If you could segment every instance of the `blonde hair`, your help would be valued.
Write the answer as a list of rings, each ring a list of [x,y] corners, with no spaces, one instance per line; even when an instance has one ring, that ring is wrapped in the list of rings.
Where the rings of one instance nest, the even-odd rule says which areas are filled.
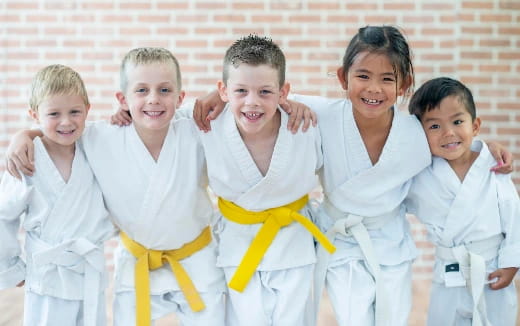
[[[134,66],[158,63],[159,64],[167,64],[175,68],[176,72],[176,78],[177,90],[181,91],[182,84],[180,68],[178,61],[172,53],[167,49],[155,47],[144,47],[140,48],[136,48],[127,53],[123,59],[120,69],[120,87],[122,92],[125,92],[128,85],[128,80],[126,74],[127,67],[131,64]]]
[[[48,97],[54,95],[79,95],[86,106],[90,105],[87,93],[82,79],[79,74],[71,68],[60,64],[53,65],[50,65],[37,72],[32,81],[30,99],[29,101],[30,107],[33,111],[37,112],[38,106]]]

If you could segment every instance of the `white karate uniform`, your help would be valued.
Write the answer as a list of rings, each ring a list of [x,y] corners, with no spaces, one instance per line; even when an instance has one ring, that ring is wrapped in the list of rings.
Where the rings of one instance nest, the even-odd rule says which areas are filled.
[[[25,279],[25,304],[24,325],[105,325],[105,299],[106,275],[103,248],[103,242],[115,234],[115,229],[104,206],[102,194],[80,146],[76,146],[70,178],[65,182],[46,150],[40,138],[34,138],[35,175],[31,177],[23,176],[22,182],[5,172],[0,185],[0,237],[2,244],[0,248],[0,289],[13,287]],[[25,231],[25,242],[26,266],[21,257],[21,247],[17,239],[20,223]]]
[[[239,133],[232,112],[226,107],[217,120],[212,122],[212,131],[201,136],[208,164],[208,173],[210,186],[215,194],[249,211],[260,211],[286,205],[299,199],[317,186],[316,170],[320,168],[322,161],[318,128],[311,128],[305,133],[291,134],[286,127],[289,116],[281,110],[281,123],[269,168],[265,176],[261,174]],[[306,319],[306,307],[309,303],[312,285],[313,265],[316,261],[313,237],[301,224],[295,222],[280,229],[248,284],[242,293],[229,288],[230,302],[228,306],[228,325],[308,325],[310,321]],[[218,240],[218,252],[217,265],[224,268],[228,283],[262,225],[262,224],[247,225],[235,223],[220,215],[216,229]],[[304,216],[310,217],[310,203],[299,211]]]
[[[372,164],[354,119],[351,102],[345,99],[332,99],[297,95],[292,98],[307,105],[317,113],[322,142],[324,165],[320,174],[324,195],[324,203],[320,206],[318,218],[321,228],[333,238],[337,251],[330,257],[319,254],[316,285],[317,295],[322,295],[320,290],[326,270],[326,285],[339,325],[374,325],[377,312],[373,306],[377,287],[374,281],[375,268],[380,269],[378,283],[380,296],[377,301],[379,308],[386,309],[385,325],[407,325],[411,302],[411,263],[417,253],[405,215],[403,201],[407,194],[412,178],[430,163],[431,156],[424,132],[416,118],[395,110],[391,129],[377,164]],[[358,242],[353,236],[353,228],[368,229],[367,239],[369,250],[373,252],[369,260],[362,251]],[[367,265],[372,260],[374,268]],[[391,294],[392,302],[387,302]]]
[[[200,142],[197,128],[192,120],[181,118],[172,121],[165,139],[159,158],[155,161],[146,148],[133,125],[123,128],[109,125],[105,122],[98,122],[88,125],[81,139],[85,152],[105,197],[105,202],[118,227],[132,239],[149,249],[166,250],[176,249],[197,238],[209,224],[213,215],[213,208],[207,192],[207,179],[204,155]],[[166,264],[156,270],[150,271],[150,289],[153,320],[175,311],[186,325],[224,325],[224,299],[225,286],[223,272],[216,267],[216,246],[212,241],[207,247],[180,261],[204,301],[206,308],[199,312],[193,312],[186,305],[170,266]],[[121,243],[115,253],[115,284],[114,325],[135,325],[135,303],[134,270],[136,260]]]
[[[483,142],[475,140],[472,147],[479,155],[461,182],[447,161],[434,156],[432,165],[415,177],[406,203],[412,213],[416,214],[426,227],[429,239],[438,247],[449,248],[463,246],[473,254],[482,255],[485,261],[485,275],[481,276],[481,281],[487,280],[487,275],[499,268],[520,267],[520,204],[517,192],[509,175],[495,174],[489,170],[496,162]],[[447,260],[437,256],[435,263],[428,322],[429,325],[471,325],[473,313],[473,300],[470,288],[464,286],[447,287],[445,283],[445,266],[458,261],[451,259]],[[489,322],[482,325],[504,326],[515,325],[517,303],[514,282],[502,290],[492,290],[486,285],[482,285],[484,289],[483,296]],[[494,244],[491,239],[496,237],[500,240]],[[477,284],[477,280],[472,279],[471,284]],[[464,273],[470,277],[465,269]]]

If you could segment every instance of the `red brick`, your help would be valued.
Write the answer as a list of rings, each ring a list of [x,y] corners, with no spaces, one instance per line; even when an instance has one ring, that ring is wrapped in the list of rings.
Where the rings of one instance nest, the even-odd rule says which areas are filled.
[[[205,48],[209,45],[208,44],[206,40],[178,40],[174,43],[176,43],[176,46],[186,48]]]
[[[484,1],[475,1],[471,0],[473,1],[463,1],[462,4],[462,9],[467,9],[480,10],[491,9],[493,8],[493,4],[492,2]]]
[[[397,18],[396,16],[382,15],[366,15],[365,18],[365,22],[369,24],[374,25],[378,24],[379,25],[383,25],[396,24],[397,22]]]
[[[378,5],[374,3],[364,2],[357,3],[353,3],[349,1],[349,2],[346,3],[346,9],[348,10],[352,10],[369,11],[376,10],[378,9]]]
[[[415,10],[416,7],[414,2],[408,2],[410,3],[403,2],[400,2],[396,3],[384,3],[383,5],[383,9],[386,10],[399,10],[397,11],[406,10]]]
[[[308,9],[313,10],[336,10],[340,9],[340,3],[336,2],[309,2],[308,5]]]
[[[495,48],[496,47],[507,47],[511,46],[511,41],[508,39],[481,39],[479,43],[481,47]]]
[[[264,4],[259,2],[241,2],[243,3],[235,2],[237,3],[232,3],[232,9],[239,10],[251,10],[264,9]]]
[[[210,10],[219,9],[228,9],[229,6],[226,2],[222,1],[220,2],[195,2],[195,9],[212,9]]]
[[[140,15],[138,18],[138,22],[151,23],[169,23],[170,21],[170,15]]]
[[[111,2],[84,2],[86,3],[82,3],[82,8],[85,9],[101,10],[105,10],[114,9],[115,7],[115,3]]]
[[[453,30],[450,28],[431,28],[427,27],[422,29],[422,32],[424,36],[435,36],[448,35],[452,35]]]
[[[461,58],[464,59],[490,59],[492,58],[492,54],[487,52],[475,51],[462,51],[461,54]]]
[[[514,0],[510,0],[506,1],[500,1],[499,4],[499,8],[502,9],[509,9],[520,10],[520,4],[518,1]]]
[[[497,103],[497,107],[498,109],[511,110],[520,110],[520,102],[504,102],[500,103],[501,102]]]
[[[492,79],[491,77],[481,76],[463,76],[460,78],[462,82],[468,85],[481,84],[492,84]]]
[[[71,61],[77,58],[77,55],[73,52],[59,52],[54,51],[50,52],[46,52],[44,57],[46,60],[57,61],[65,60],[67,61]]]
[[[403,17],[403,21],[407,23],[405,24],[418,23],[426,24],[429,23],[433,23],[434,21],[434,17],[430,15],[407,15]]]
[[[316,23],[321,21],[321,16],[317,15],[293,15],[289,16],[289,22],[294,23]]]
[[[451,53],[443,53],[445,54],[437,53],[430,53],[421,55],[422,60],[433,61],[453,61],[453,54]]]
[[[296,2],[294,1],[279,1],[281,2],[275,1],[268,1],[268,3],[269,9],[274,10],[286,10],[284,11],[291,10],[299,10],[303,9],[303,6],[301,1]]]
[[[167,10],[177,10],[188,9],[189,7],[189,3],[188,1],[184,1],[182,2],[160,2],[156,4],[156,5],[158,9]]]
[[[264,27],[258,26],[260,27],[240,27],[232,28],[232,33],[236,35],[242,36],[251,34],[266,35],[266,33]],[[247,26],[247,25],[248,24],[244,25]]]
[[[26,21],[32,23],[40,23],[57,22],[58,20],[56,15],[43,15],[39,14],[41,15],[27,15],[26,17]]]
[[[27,10],[38,9],[39,7],[38,3],[30,2],[21,2],[15,1],[17,2],[7,2],[5,5],[7,10]]]
[[[119,4],[119,9],[122,10],[133,9],[146,10],[150,10],[151,8],[151,3],[145,2],[139,3],[123,2]]]
[[[510,67],[509,65],[503,64],[489,64],[485,65],[480,65],[479,67],[479,71],[484,72],[509,72],[511,68]]]
[[[183,35],[188,34],[189,30],[188,28],[184,27],[175,27],[171,26],[173,27],[161,27],[157,28],[157,33],[161,35],[163,35],[167,37],[174,37],[178,35]]]
[[[240,15],[234,14],[236,15],[231,14],[221,15],[223,14],[218,14],[214,16],[213,19],[216,22],[227,22],[232,23],[245,22],[246,20],[244,15]]]
[[[513,20],[513,16],[509,14],[499,14],[501,15],[495,14],[481,14],[480,17],[480,21],[484,23],[491,22],[501,23],[512,22]]]
[[[126,35],[133,35],[131,36],[138,35],[150,35],[151,33],[151,28],[142,26],[143,27],[122,27],[120,28],[120,32],[123,36]]]
[[[209,20],[207,15],[183,15],[179,16],[176,16],[175,21],[182,23],[193,23],[208,22]]]
[[[498,55],[499,60],[520,60],[520,52],[516,51],[518,52],[500,52]]]
[[[252,15],[251,18],[252,23],[280,23],[285,21],[284,17],[280,15]]]
[[[493,27],[462,27],[461,30],[462,34],[472,34],[477,35],[488,34],[492,34],[493,32]]]

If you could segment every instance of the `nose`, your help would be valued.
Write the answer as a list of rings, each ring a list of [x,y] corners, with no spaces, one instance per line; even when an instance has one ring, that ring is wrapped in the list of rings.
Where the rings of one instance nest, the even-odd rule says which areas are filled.
[[[254,92],[249,92],[246,97],[245,100],[245,105],[248,106],[257,106],[258,104],[258,97],[256,93]]]
[[[375,79],[371,79],[369,83],[368,82],[368,86],[367,90],[372,93],[380,93],[382,88],[379,81]]]
[[[149,104],[155,104],[159,103],[159,95],[157,91],[155,90],[151,90],[148,95],[147,98],[148,105]]]
[[[447,126],[443,128],[444,133],[443,131],[444,136],[450,136],[454,135],[454,131],[452,127],[451,126]]]

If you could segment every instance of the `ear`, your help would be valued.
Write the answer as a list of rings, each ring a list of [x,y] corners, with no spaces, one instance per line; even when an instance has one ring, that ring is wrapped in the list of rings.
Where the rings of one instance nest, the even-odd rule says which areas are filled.
[[[86,113],[88,114],[89,111],[91,106],[90,105],[90,104],[86,106]]]
[[[29,116],[38,123],[39,123],[39,116],[38,112],[34,111],[36,110],[30,109],[28,111]]]
[[[185,91],[183,90],[182,89],[179,93],[178,97],[177,108],[181,106],[185,97]]]
[[[126,111],[129,111],[129,108],[125,97],[123,93],[124,92],[118,91],[115,95],[117,99],[119,104],[120,104],[120,108]]]
[[[481,125],[481,119],[478,117],[477,116],[473,122],[473,136],[477,136],[479,133]]]
[[[280,94],[279,103],[285,103],[290,90],[290,83],[286,82],[285,82],[283,86],[280,89]]]
[[[345,72],[342,66],[337,69],[337,77],[344,90],[348,90],[348,84]]]
[[[227,87],[223,81],[221,80],[220,79],[217,83],[217,86],[219,94],[223,102],[228,102],[229,100],[227,93]]]

